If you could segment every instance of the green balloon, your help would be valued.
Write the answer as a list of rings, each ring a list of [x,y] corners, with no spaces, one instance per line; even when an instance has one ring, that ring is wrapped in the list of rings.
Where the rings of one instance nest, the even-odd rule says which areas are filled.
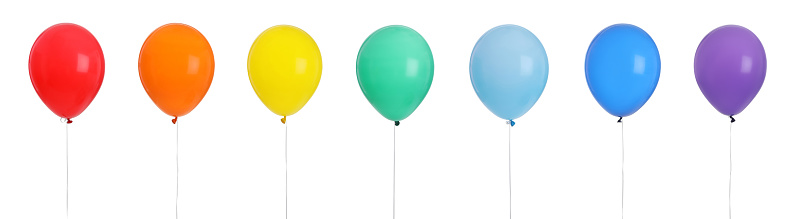
[[[406,118],[413,113],[425,97],[432,83],[434,67],[432,53],[427,43],[421,35],[409,27],[398,25],[392,25],[381,28],[370,35],[360,48],[357,59],[357,77],[360,88],[373,107],[387,119],[398,122]]]

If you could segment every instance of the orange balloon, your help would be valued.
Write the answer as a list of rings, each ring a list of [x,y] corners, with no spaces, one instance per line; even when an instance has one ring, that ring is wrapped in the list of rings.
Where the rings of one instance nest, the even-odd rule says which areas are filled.
[[[204,36],[196,29],[188,25],[172,23],[164,25],[158,28],[151,33],[142,46],[139,57],[139,73],[140,79],[147,93],[160,110],[171,116],[180,117],[189,113],[199,104],[207,92],[212,82],[214,71],[214,57],[210,45]]]

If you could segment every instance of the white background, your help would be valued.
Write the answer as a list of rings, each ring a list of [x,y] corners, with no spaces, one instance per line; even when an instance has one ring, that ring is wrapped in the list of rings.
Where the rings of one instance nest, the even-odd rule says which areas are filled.
[[[69,126],[71,194],[70,218],[174,218],[176,125],[149,100],[138,78],[137,61],[141,44],[156,27],[173,22],[187,23],[202,32],[212,45],[216,59],[214,82],[200,106],[180,120],[181,184],[180,218],[284,218],[284,124],[259,101],[247,79],[246,60],[249,48],[258,33],[276,24],[292,24],[311,34],[321,49],[324,65],[322,79],[314,96],[300,112],[289,118],[289,219],[337,218],[341,219],[391,218],[393,125],[372,108],[360,91],[355,76],[355,58],[360,45],[370,33],[385,25],[400,24],[414,28],[428,41],[435,59],[435,80],[423,104],[397,128],[397,218],[451,219],[508,218],[508,127],[480,103],[469,82],[468,61],[475,42],[489,28],[508,23],[524,26],[540,38],[549,56],[550,76],[541,100],[512,128],[513,186],[513,218],[620,218],[621,160],[620,125],[595,102],[586,85],[583,66],[585,53],[592,38],[602,29],[614,23],[633,23],[648,32],[659,46],[663,70],[654,96],[635,114],[625,119],[626,165],[625,217],[647,219],[726,218],[728,213],[728,119],[712,108],[698,89],[693,72],[693,58],[697,45],[708,32],[721,25],[738,24],[749,28],[763,41],[768,57],[768,73],[762,90],[733,126],[733,218],[791,218],[791,154],[789,106],[791,59],[787,9],[782,1],[478,1],[474,3],[429,1],[337,1],[293,2],[243,1],[137,1],[9,1],[0,8],[0,213],[0,218],[65,218],[65,125],[40,101],[29,80],[27,65],[29,51],[36,37],[50,25],[67,21],[84,26],[95,35],[104,51],[107,66],[103,86],[91,105]]]

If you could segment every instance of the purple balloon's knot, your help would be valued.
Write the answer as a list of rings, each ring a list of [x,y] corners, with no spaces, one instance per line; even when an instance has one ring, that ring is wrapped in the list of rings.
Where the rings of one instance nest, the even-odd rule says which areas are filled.
[[[733,116],[729,116],[731,120],[731,123],[734,123],[736,121]]]

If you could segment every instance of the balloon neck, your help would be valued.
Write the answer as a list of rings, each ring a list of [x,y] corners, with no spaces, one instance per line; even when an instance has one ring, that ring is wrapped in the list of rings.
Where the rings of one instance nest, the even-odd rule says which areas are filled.
[[[505,122],[510,125],[512,128],[515,124],[516,123],[512,120],[509,120]]]
[[[280,120],[282,124],[286,124],[286,116],[284,116],[284,117],[280,119]]]
[[[177,122],[178,117],[174,117],[174,119],[172,119],[172,123],[174,124],[178,123]]]
[[[733,116],[729,116],[730,120],[731,118],[731,123],[734,123],[736,121]]]
[[[618,123],[622,123],[622,121],[623,117],[619,117],[618,121],[616,122]]]
[[[396,121],[394,122],[395,126],[399,126],[400,125],[400,121]]]
[[[71,124],[73,121],[69,118],[67,118],[66,121],[67,124]]]

